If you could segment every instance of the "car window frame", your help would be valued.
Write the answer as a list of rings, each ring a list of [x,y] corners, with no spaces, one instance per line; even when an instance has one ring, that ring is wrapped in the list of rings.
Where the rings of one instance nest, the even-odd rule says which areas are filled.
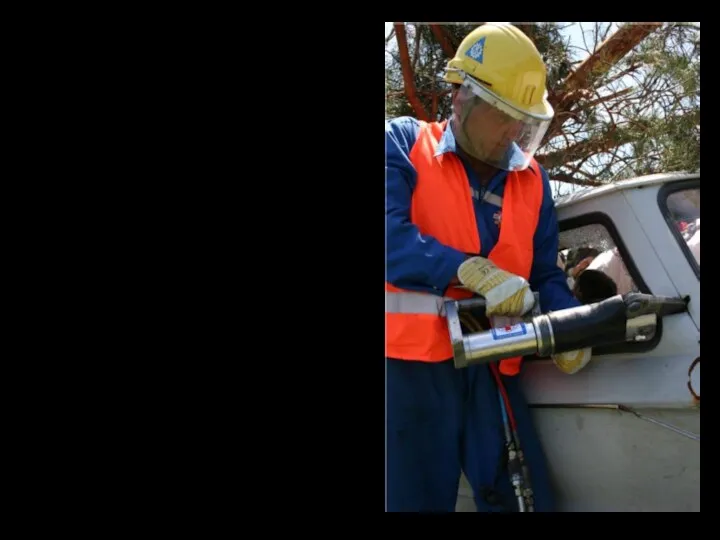
[[[610,236],[617,249],[628,272],[639,292],[646,294],[653,294],[639,270],[611,217],[603,212],[595,211],[589,213],[564,219],[558,223],[560,233],[590,225],[602,225]],[[662,339],[663,327],[662,317],[658,319],[655,335],[650,340],[643,342],[629,342],[593,348],[593,356],[602,356],[618,354],[629,354],[644,353],[655,349]]]
[[[684,254],[686,259],[690,265],[699,281],[700,279],[700,267],[680,231],[678,230],[676,222],[668,206],[667,201],[669,196],[680,191],[685,191],[693,189],[700,190],[700,178],[691,179],[678,181],[667,183],[659,189],[657,199],[660,210],[671,233],[675,238]]]

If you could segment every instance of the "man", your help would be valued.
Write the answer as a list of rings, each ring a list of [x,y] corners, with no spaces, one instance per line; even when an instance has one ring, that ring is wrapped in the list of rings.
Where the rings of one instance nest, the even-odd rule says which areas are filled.
[[[502,360],[493,373],[487,364],[455,370],[446,322],[441,310],[444,297],[460,299],[477,294],[486,297],[488,316],[521,316],[533,307],[531,287],[539,292],[541,308],[546,312],[580,305],[567,286],[563,272],[557,267],[558,229],[547,173],[532,158],[554,114],[545,96],[546,67],[533,43],[514,26],[486,24],[468,34],[447,67],[446,81],[452,84],[453,113],[448,122],[423,123],[406,116],[386,122],[387,256],[386,306],[387,334],[387,511],[454,511],[461,469],[470,482],[479,512],[518,511],[507,471],[501,407],[494,376],[500,371],[533,484],[535,511],[552,511],[554,507],[544,456],[518,383],[521,358]],[[588,364],[590,349],[555,356],[553,360],[561,370],[571,374]]]

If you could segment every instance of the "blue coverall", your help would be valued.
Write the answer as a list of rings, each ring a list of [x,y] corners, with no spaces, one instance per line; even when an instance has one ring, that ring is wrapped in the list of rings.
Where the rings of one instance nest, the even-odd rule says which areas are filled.
[[[473,491],[479,512],[517,511],[517,505],[503,458],[505,440],[497,390],[488,365],[478,365],[456,370],[451,359],[436,364],[387,358],[387,511],[454,511],[461,469],[465,472]],[[401,117],[386,122],[387,163],[386,167],[387,281],[400,288],[421,291],[442,296],[466,255],[419,232],[409,219],[411,199],[417,177],[409,156],[418,134],[419,124],[413,117]],[[539,292],[542,312],[581,305],[569,290],[565,276],[557,264],[558,226],[547,173],[541,168],[544,193],[540,217],[534,237],[534,256],[530,279],[531,288]],[[516,377],[502,376],[518,426],[518,432],[528,466],[535,498],[535,511],[554,511],[554,502],[545,457]],[[501,209],[482,198],[485,192],[475,172],[463,161],[472,189],[483,258],[487,256],[498,240],[499,229],[492,217]],[[499,170],[486,187],[490,192],[502,197],[507,173]],[[450,129],[446,129],[437,149],[437,153],[456,152],[455,140]]]

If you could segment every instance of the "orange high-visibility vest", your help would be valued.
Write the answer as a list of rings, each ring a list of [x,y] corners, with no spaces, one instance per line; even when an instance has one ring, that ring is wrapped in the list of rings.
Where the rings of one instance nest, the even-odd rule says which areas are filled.
[[[410,153],[410,159],[417,172],[417,180],[412,199],[410,218],[422,234],[432,236],[441,243],[466,253],[480,254],[481,247],[468,176],[459,157],[453,153],[434,155],[447,121],[439,123],[421,123],[417,140]],[[451,287],[445,292],[446,297],[400,289],[386,282],[386,355],[392,358],[430,362],[439,362],[453,357],[446,317],[440,314],[444,300],[470,298],[472,292]],[[539,218],[543,195],[543,185],[537,163],[532,159],[531,167],[519,172],[509,172],[506,180],[502,205],[502,219],[498,241],[487,257],[500,268],[529,280],[533,259],[533,239]],[[506,375],[516,375],[520,371],[521,357],[500,361],[500,371]]]

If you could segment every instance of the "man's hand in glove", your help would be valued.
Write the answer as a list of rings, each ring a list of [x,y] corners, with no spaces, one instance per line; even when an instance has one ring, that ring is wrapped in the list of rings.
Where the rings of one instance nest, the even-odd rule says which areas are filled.
[[[502,270],[489,260],[479,256],[470,258],[461,264],[457,272],[459,281],[463,286],[484,297],[486,301],[486,315],[520,316],[529,311],[534,306],[534,296],[530,289],[529,283],[524,278]]]
[[[579,350],[552,355],[552,361],[561,372],[568,374],[572,374],[576,373],[586,366],[590,361],[592,354],[591,347]]]

